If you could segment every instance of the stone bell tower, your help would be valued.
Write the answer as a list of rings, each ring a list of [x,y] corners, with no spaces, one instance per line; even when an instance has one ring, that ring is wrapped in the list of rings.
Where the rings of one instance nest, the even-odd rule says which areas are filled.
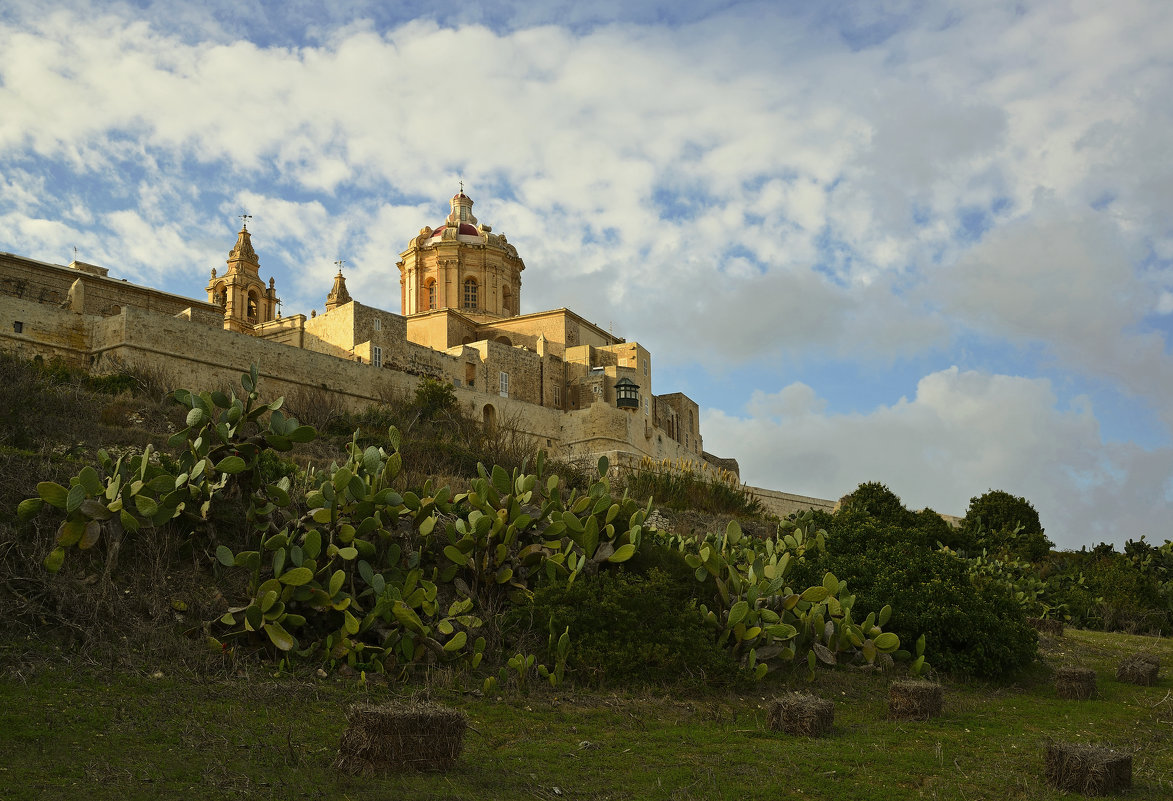
[[[208,300],[219,305],[224,311],[224,327],[230,330],[252,334],[258,325],[275,319],[278,300],[276,295],[274,278],[270,278],[267,287],[259,275],[259,261],[251,242],[251,235],[247,228],[247,220],[250,215],[242,215],[243,223],[236,242],[227,259],[227,270],[223,276],[218,276],[214,268],[207,286]]]

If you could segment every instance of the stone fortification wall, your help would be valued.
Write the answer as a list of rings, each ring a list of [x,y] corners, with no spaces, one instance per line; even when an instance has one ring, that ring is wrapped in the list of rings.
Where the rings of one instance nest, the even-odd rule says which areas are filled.
[[[75,304],[73,310],[86,314],[105,316],[116,314],[124,307],[133,306],[168,315],[179,314],[189,309],[193,321],[211,327],[223,326],[223,311],[216,305],[144,287],[100,274],[100,269],[84,264],[80,270],[41,262],[0,252],[0,295],[50,306],[60,306],[69,302],[71,290],[80,279],[80,291],[74,291]]]
[[[833,512],[837,505],[837,501],[816,498],[755,487],[746,486],[748,490],[760,499],[766,511],[779,517],[784,518],[793,513],[802,513],[812,509]]]
[[[35,298],[27,299],[0,294],[0,349],[30,359],[40,356],[47,359],[57,358],[68,364],[80,367],[88,367],[88,349],[94,317],[77,314],[52,305],[37,302]]]
[[[13,291],[0,294],[0,348],[27,357],[54,358],[101,373],[125,364],[153,370],[172,386],[194,388],[239,388],[239,375],[257,363],[266,395],[296,398],[300,392],[328,392],[340,407],[356,410],[371,403],[413,395],[420,376],[453,383],[458,399],[483,421],[527,434],[555,458],[577,458],[634,449],[635,457],[674,461],[697,456],[653,425],[643,406],[634,412],[615,408],[612,396],[584,398],[584,408],[562,411],[574,400],[567,387],[568,371],[582,367],[565,363],[552,352],[541,354],[525,348],[484,340],[440,352],[406,340],[406,318],[352,302],[312,319],[297,315],[261,325],[258,337],[224,329],[221,308],[76,270],[37,263],[12,258],[0,276],[48,276],[69,290],[80,277],[82,290],[74,292],[75,306],[100,310],[87,314],[38,300],[40,294],[29,292],[30,283],[3,285]],[[622,354],[585,345],[576,349],[586,362],[601,361],[612,376],[636,370],[616,367],[619,358],[647,359],[646,352],[632,344]],[[372,366],[373,347],[380,347],[382,368]],[[501,395],[501,373],[508,375],[508,397]],[[115,312],[108,301],[122,299]]]

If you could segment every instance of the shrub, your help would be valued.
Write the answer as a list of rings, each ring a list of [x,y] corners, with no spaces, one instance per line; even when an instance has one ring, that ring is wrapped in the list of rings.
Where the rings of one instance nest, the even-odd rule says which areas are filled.
[[[879,544],[855,552],[838,549],[844,538],[829,540],[828,551],[810,564],[810,571],[830,570],[855,593],[857,616],[879,611],[886,603],[894,608],[887,628],[900,636],[902,643],[913,642],[922,632],[926,637],[926,659],[940,670],[986,678],[1004,677],[1031,662],[1037,649],[1037,634],[1026,623],[1022,610],[1003,588],[994,584],[974,585],[964,562],[954,556],[905,543]]]
[[[741,516],[755,517],[763,514],[764,510],[760,500],[730,473],[724,473],[714,477],[687,469],[677,470],[656,465],[627,473],[623,479],[623,486],[632,497],[653,498],[656,504],[677,510],[687,509],[714,514],[731,514]]]
[[[548,621],[552,631],[560,631],[569,626],[573,643],[567,663],[577,682],[593,686],[614,685],[622,683],[673,683],[686,680],[726,683],[739,676],[739,669],[727,650],[716,643],[714,634],[688,595],[692,588],[654,567],[644,576],[621,569],[602,572],[591,578],[581,578],[571,586],[546,586],[536,591],[532,609],[535,622]]]
[[[1000,490],[991,490],[983,495],[972,498],[961,527],[966,537],[972,539],[974,547],[985,548],[990,551],[1035,562],[1045,558],[1054,544],[1046,537],[1037,512],[1028,500]]]
[[[415,406],[421,420],[428,421],[455,413],[457,409],[457,401],[453,385],[428,378],[422,378],[415,391]]]
[[[885,485],[879,482],[866,482],[861,484],[852,492],[840,500],[840,511],[845,513],[856,512],[865,514],[884,524],[912,529],[914,522],[914,515],[903,506],[901,499]]]

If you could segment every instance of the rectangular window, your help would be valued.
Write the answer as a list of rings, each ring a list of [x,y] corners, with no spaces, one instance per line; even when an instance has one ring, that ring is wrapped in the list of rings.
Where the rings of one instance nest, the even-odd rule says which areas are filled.
[[[644,399],[645,415],[650,415],[650,405],[649,400],[646,396]]]
[[[14,321],[13,326],[14,333],[19,334],[23,332],[23,321]]]
[[[377,346],[372,346],[372,365],[377,368],[382,368],[382,360],[381,347]]]
[[[457,378],[453,378],[453,384],[456,388],[461,386],[461,379]]]
[[[560,408],[563,402],[562,393],[562,387],[557,385],[554,388],[554,405]]]
[[[374,321],[374,331],[381,331],[381,319],[377,318]]]
[[[509,375],[501,371],[499,379],[499,393],[501,397],[509,398]]]

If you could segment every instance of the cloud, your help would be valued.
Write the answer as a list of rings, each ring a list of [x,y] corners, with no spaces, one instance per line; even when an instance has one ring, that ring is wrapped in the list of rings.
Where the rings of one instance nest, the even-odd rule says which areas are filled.
[[[263,272],[275,276],[286,314],[319,307],[341,256],[352,294],[362,302],[398,309],[397,255],[421,226],[438,224],[462,175],[480,218],[508,236],[526,259],[522,311],[565,306],[654,350],[658,365],[695,364],[713,376],[759,363],[764,373],[832,360],[873,369],[896,363],[979,365],[984,376],[1010,372],[1051,375],[1058,395],[1092,380],[1161,408],[1173,385],[1164,333],[1173,299],[1173,158],[1162,136],[1173,124],[1173,73],[1165,53],[1173,6],[1165,2],[843,3],[464,4],[458,16],[435,4],[183,3],[43,3],[25,0],[0,13],[0,247],[55,262],[76,245],[92,260],[169,291],[201,297],[208,267],[223,265],[242,206],[251,211]],[[753,419],[769,420],[765,408],[801,402],[797,394],[754,400]],[[711,391],[697,400],[736,409],[735,394]],[[1029,406],[1064,421],[1065,399]],[[1104,452],[1108,464],[1139,464],[1143,456]],[[996,364],[1007,349],[1022,355],[1013,369]],[[830,466],[812,440],[807,457]]]
[[[1037,213],[997,229],[940,275],[940,290],[947,312],[974,329],[1020,343],[1041,343],[1062,367],[1080,374],[1107,378],[1132,394],[1143,396],[1159,408],[1173,389],[1173,364],[1167,356],[1164,335],[1141,327],[1146,317],[1160,308],[1160,300],[1134,267],[1142,258],[1138,243],[1129,240],[1114,222],[1088,210],[1072,210],[1045,203]]]
[[[1094,412],[1086,398],[1061,406],[1049,381],[960,370],[954,367],[922,377],[913,396],[857,414],[831,413],[807,385],[793,384],[774,394],[755,393],[743,416],[711,411],[702,416],[706,450],[737,455],[746,482],[834,500],[866,481],[883,481],[911,508],[931,507],[941,512],[964,515],[970,498],[997,488],[1024,496],[1034,504],[1049,535],[1058,546],[1070,548],[1102,540],[1122,543],[1143,533],[1162,539],[1167,531],[1168,503],[1165,486],[1173,479],[1173,449],[1145,450],[1134,445],[1104,444]]]

